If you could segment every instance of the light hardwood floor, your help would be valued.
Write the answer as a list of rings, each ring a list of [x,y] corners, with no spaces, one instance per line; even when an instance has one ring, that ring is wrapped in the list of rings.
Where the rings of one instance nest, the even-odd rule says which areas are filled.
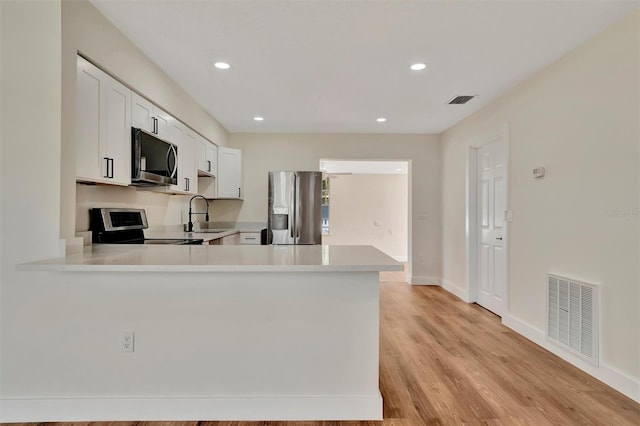
[[[499,318],[478,306],[465,303],[438,287],[409,286],[401,282],[388,282],[389,275],[381,281],[381,319],[380,386],[384,401],[384,422],[122,422],[101,424],[119,426],[191,426],[316,425],[320,426],[357,425],[411,426],[420,425],[640,425],[640,405],[501,325]],[[63,423],[59,426],[89,426],[89,423]]]

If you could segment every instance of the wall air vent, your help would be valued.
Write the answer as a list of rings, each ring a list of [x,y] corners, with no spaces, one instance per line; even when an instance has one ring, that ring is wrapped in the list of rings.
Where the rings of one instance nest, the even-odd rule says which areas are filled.
[[[580,282],[570,279],[548,274],[547,279],[548,296],[547,301],[547,337],[555,343],[594,365],[598,366],[598,331],[599,317],[598,306],[599,290],[598,286]]]
[[[478,95],[458,95],[448,102],[448,104],[465,104]]]

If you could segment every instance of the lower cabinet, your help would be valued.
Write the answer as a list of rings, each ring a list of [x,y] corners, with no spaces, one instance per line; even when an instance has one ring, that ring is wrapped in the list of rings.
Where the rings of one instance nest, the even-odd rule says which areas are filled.
[[[261,241],[259,232],[240,232],[242,233],[237,233],[213,240],[209,241],[209,245],[260,245]]]
[[[242,232],[244,233],[239,233],[239,237],[240,243],[238,244],[249,245],[260,245],[261,242],[260,237],[260,233],[256,232],[256,233],[252,232],[250,233]]]

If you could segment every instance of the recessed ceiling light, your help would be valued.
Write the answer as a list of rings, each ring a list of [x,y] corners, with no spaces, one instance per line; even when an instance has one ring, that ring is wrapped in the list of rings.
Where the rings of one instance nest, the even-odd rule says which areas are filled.
[[[263,117],[259,116],[255,116],[253,119],[256,121],[263,121],[264,119]]]
[[[402,170],[401,168],[396,168],[395,170],[399,172],[403,171]]]
[[[423,70],[426,68],[426,64],[422,63],[417,63],[410,66],[410,69],[416,71]]]
[[[216,68],[225,70],[230,68],[230,66],[228,63],[222,62],[216,62],[214,65]]]
[[[386,118],[382,117],[378,118],[375,120],[378,122],[386,122],[387,120]]]

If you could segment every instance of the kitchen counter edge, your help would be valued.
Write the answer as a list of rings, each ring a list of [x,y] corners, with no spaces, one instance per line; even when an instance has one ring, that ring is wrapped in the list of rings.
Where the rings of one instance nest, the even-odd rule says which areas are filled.
[[[85,248],[80,252],[61,257],[20,264],[16,265],[16,271],[105,272],[362,272],[399,271],[403,270],[403,265],[372,246],[249,246],[240,245],[218,246],[151,246],[96,245]]]

